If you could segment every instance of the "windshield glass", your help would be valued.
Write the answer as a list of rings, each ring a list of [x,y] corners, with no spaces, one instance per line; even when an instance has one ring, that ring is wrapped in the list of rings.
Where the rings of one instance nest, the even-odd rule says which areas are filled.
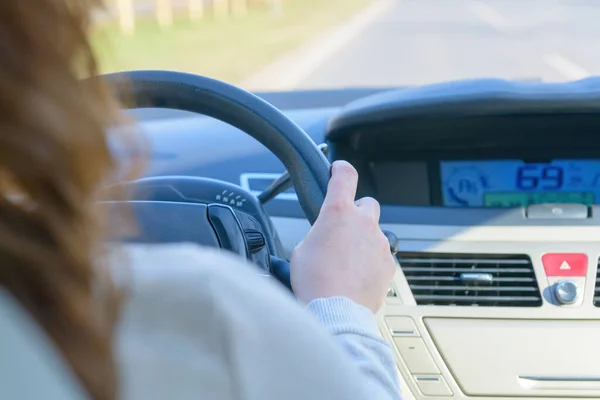
[[[581,79],[600,71],[600,58],[596,42],[600,37],[600,3],[596,0],[109,0],[106,10],[96,16],[95,37],[104,72],[138,69],[165,69],[200,74],[224,80],[251,90],[268,91],[357,87],[387,87],[413,85],[460,79],[491,77],[521,80],[561,81]]]

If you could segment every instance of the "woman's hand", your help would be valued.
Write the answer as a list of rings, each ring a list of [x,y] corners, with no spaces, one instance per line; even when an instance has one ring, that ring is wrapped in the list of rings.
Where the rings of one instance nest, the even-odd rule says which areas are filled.
[[[372,198],[364,198],[354,201],[358,182],[358,174],[350,164],[344,161],[336,161],[332,167],[332,175],[325,200],[318,219],[306,237],[293,251],[291,261],[291,281],[294,292],[300,300],[307,303],[314,299],[339,296],[347,298],[375,312],[382,306],[395,271],[396,265],[390,250],[389,242],[379,227],[380,208],[378,202]]]

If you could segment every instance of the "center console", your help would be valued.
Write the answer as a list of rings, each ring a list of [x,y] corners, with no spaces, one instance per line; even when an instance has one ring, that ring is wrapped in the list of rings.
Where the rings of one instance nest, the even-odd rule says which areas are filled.
[[[350,106],[331,121],[327,138],[333,159],[346,159],[355,165],[360,173],[359,196],[375,196],[382,204],[382,228],[393,232],[401,239],[397,274],[380,319],[381,334],[394,344],[398,369],[406,398],[429,399],[515,399],[600,398],[600,287],[598,271],[600,226],[600,87],[586,83],[558,84],[519,84],[493,81],[485,83],[456,83],[373,96]]]

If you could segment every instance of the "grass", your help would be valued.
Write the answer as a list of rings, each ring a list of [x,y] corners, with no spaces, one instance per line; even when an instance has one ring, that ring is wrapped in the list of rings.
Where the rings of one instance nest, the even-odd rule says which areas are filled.
[[[200,21],[192,22],[183,15],[176,16],[173,26],[162,30],[151,17],[138,20],[134,36],[123,36],[115,23],[105,23],[96,30],[94,40],[101,62],[102,72],[109,72],[138,69],[164,69],[196,73],[235,83],[239,83],[286,52],[315,37],[327,29],[345,20],[373,0],[285,0],[283,16],[274,19],[266,6],[256,6],[250,9],[245,17],[216,20],[208,15]]]

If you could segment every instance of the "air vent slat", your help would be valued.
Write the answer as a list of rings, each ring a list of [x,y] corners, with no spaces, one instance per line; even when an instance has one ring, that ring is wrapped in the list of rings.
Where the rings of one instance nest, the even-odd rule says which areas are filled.
[[[596,274],[596,278],[595,295],[593,299],[594,304],[596,307],[600,307],[600,295],[599,297],[600,291],[600,260],[598,260],[597,270]]]
[[[423,264],[421,263],[432,264],[449,264],[447,263],[464,264],[518,264],[531,265],[531,261],[517,259],[513,260],[509,259],[496,259],[492,260],[488,259],[481,259],[475,258],[471,259],[467,258],[455,258],[451,259],[441,258],[407,258],[397,257],[400,263],[415,263]]]
[[[537,301],[537,299],[535,298],[523,296],[480,296],[476,299],[480,302],[522,302]],[[448,300],[454,302],[466,301],[473,302],[473,296],[460,296],[438,295],[415,295],[415,299],[420,300]]]
[[[429,285],[411,285],[411,289],[414,293],[420,291],[484,291],[491,292],[495,291],[510,292],[535,292],[538,290],[534,287],[521,287],[517,286],[511,287],[503,287],[500,289],[496,286],[447,286],[439,285],[441,286]]]
[[[474,269],[473,267],[464,268],[460,267],[454,267],[450,265],[446,267],[419,267],[407,266],[407,263],[405,263],[403,269],[404,273],[411,272],[447,272],[451,268],[455,272],[463,272],[468,273],[473,271],[483,273],[501,273],[516,274],[520,273],[525,274],[531,273],[531,269],[521,268],[478,268]]]
[[[418,305],[476,306],[495,307],[541,307],[542,299],[531,261],[526,255],[483,255],[428,253],[400,253],[398,260]]]
[[[427,276],[416,276],[405,274],[409,281],[461,281],[460,276],[452,277],[454,276],[439,276],[435,275]],[[493,279],[495,283],[496,282],[520,282],[527,283],[536,282],[536,279],[532,277],[498,277]]]

